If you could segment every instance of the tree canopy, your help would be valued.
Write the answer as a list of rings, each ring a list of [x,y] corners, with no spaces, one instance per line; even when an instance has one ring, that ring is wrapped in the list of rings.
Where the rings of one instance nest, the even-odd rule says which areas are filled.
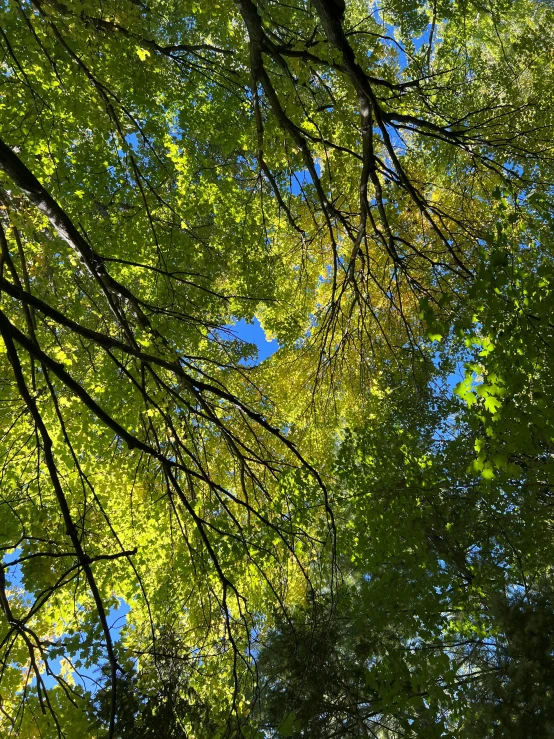
[[[0,737],[51,738],[398,737],[554,737],[554,410],[554,143],[554,5],[546,0],[3,0],[0,4],[0,609]],[[237,326],[255,319],[280,348],[264,362]]]

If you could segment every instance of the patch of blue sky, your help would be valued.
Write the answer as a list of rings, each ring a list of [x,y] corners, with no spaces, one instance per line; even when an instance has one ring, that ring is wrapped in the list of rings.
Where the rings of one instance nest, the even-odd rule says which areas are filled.
[[[135,151],[138,149],[138,139],[137,134],[133,132],[133,133],[128,134],[125,136],[125,140],[128,145]]]
[[[428,46],[430,38],[431,30],[431,25],[429,24],[421,36],[417,38],[412,39],[414,46],[415,51],[418,52],[423,46]],[[434,36],[435,39],[435,33]]]
[[[440,379],[440,383],[447,388],[450,392],[454,392],[455,388],[465,379],[465,362],[471,360],[471,355],[468,353],[459,359],[458,360],[450,373],[444,377]],[[443,358],[440,342],[436,342],[437,350],[433,358],[433,364],[439,369]]]
[[[77,650],[74,654],[68,655],[73,666],[71,675],[76,684],[80,684],[83,689],[94,692],[102,678],[102,663],[86,668],[83,663],[85,656],[84,652]],[[130,611],[130,607],[122,598],[118,598],[118,604],[110,609],[107,615],[107,619],[111,637],[114,645],[120,641],[122,630],[127,623],[127,617]],[[56,657],[49,660],[49,666],[54,674],[44,674],[43,679],[47,688],[54,688],[57,682],[54,676],[60,674],[62,670],[62,658]],[[58,641],[63,642],[63,634]]]
[[[302,194],[305,187],[309,185],[313,184],[313,179],[307,168],[305,169],[296,171],[292,173],[290,186],[291,190],[291,194],[296,195]],[[321,177],[321,167],[319,163],[315,161],[315,168],[317,176]]]
[[[244,363],[248,366],[254,366],[260,363],[269,357],[277,351],[279,347],[277,339],[268,340],[267,336],[258,319],[255,317],[251,322],[241,319],[228,327],[231,332],[240,339],[254,345],[257,349],[257,355],[256,359],[245,360]]]
[[[395,49],[399,58],[398,58],[401,68],[407,67],[407,58],[402,46],[395,38],[395,26],[385,21],[380,14],[379,4],[375,2],[372,9],[372,13],[377,23],[382,27],[383,38],[380,39],[380,42]]]
[[[402,154],[406,152],[406,144],[404,139],[402,135],[392,127],[388,126],[387,130],[391,143],[396,153],[401,153]],[[393,162],[387,162],[388,165],[391,166]],[[380,131],[376,130],[376,133],[380,133]]]
[[[409,65],[409,59],[405,49],[397,38],[396,27],[392,24],[385,22],[380,13],[380,3],[374,2],[372,8],[372,14],[377,22],[381,25],[385,38],[381,40],[388,47],[395,50],[401,71],[405,70]],[[441,40],[440,33],[440,26],[435,25],[434,29],[430,18],[423,32],[418,37],[412,37],[413,50],[417,53],[427,48],[431,40],[431,30],[433,28],[433,32],[432,39],[433,46]]]
[[[511,174],[520,177],[524,174],[524,167],[519,163],[512,161],[508,161],[502,166]]]
[[[17,589],[19,597],[27,607],[31,607],[35,599],[25,588],[21,564],[16,561],[24,555],[20,547],[2,556],[2,564],[5,568],[8,591]],[[107,618],[111,637],[115,644],[120,640],[122,630],[127,623],[127,617],[130,611],[130,607],[122,598],[118,598],[118,604],[109,610]],[[54,656],[48,657],[48,664],[51,674],[44,671],[42,675],[46,689],[54,688],[57,684],[56,675],[60,675],[62,671],[62,662],[57,645],[63,643],[64,634],[57,639],[55,646],[51,648]],[[76,683],[80,683],[83,689],[93,691],[101,676],[100,665],[89,668],[81,666],[72,671],[72,676]],[[74,664],[81,663],[84,656],[79,651],[68,656]],[[31,686],[36,683],[36,678],[32,677],[30,681]]]
[[[18,594],[25,604],[30,607],[33,602],[33,597],[26,590],[24,585],[23,576],[21,565],[18,561],[23,555],[22,549],[18,547],[10,553],[5,553],[2,558],[2,563],[5,573],[7,585],[8,589],[17,589]]]

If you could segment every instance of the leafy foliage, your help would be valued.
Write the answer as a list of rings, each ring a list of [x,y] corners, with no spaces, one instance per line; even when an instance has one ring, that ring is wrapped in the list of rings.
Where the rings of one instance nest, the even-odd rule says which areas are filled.
[[[2,0],[1,11],[0,166],[0,551],[0,735],[24,737],[380,737],[551,736],[554,731],[552,643],[553,310],[552,213],[553,8],[541,0],[348,1],[198,0]],[[256,317],[281,348],[263,363],[233,327]]]

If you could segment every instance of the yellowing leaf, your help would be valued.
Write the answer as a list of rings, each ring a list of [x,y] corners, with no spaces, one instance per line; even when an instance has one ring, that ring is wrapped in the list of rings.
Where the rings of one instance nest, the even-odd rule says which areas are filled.
[[[151,52],[148,50],[138,46],[136,48],[136,52],[138,56],[141,61],[145,61],[147,57],[151,57]]]

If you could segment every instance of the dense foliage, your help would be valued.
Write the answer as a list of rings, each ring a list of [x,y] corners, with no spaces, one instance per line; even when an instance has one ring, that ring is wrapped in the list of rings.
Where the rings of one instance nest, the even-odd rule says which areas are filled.
[[[191,737],[544,737],[554,736],[554,412],[554,233],[554,6],[547,0],[81,0],[1,0],[0,122],[0,737]],[[257,319],[279,351],[261,363],[236,326]]]

